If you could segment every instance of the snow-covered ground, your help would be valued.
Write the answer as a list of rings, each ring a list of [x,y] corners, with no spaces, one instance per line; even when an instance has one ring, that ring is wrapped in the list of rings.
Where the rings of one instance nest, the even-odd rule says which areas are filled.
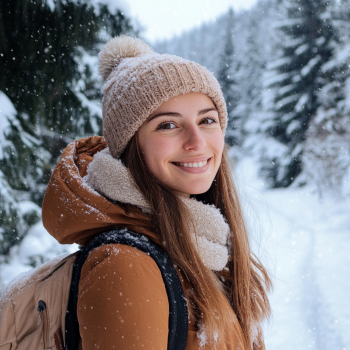
[[[273,316],[265,331],[266,346],[268,350],[302,350],[306,349],[329,350],[350,350],[350,199],[338,199],[324,194],[322,201],[307,188],[264,190],[264,183],[258,179],[253,161],[248,159],[239,164],[236,171],[238,184],[242,193],[244,206],[249,224],[254,237],[254,249],[268,266],[274,281],[274,290],[270,298],[273,311]]]
[[[307,188],[293,189],[266,190],[263,183],[256,175],[256,168],[253,160],[247,159],[237,165],[236,175],[249,227],[252,234],[254,250],[268,267],[274,280],[274,290],[271,296],[273,316],[265,331],[266,344],[267,350],[302,350],[306,349],[327,350],[350,350],[350,200],[338,199],[325,195],[322,201]],[[75,251],[76,246],[60,246],[45,230],[40,223],[30,230],[20,246],[13,248],[8,264],[2,265],[0,271],[0,289],[18,274],[31,268],[34,263],[42,261],[42,255],[50,259],[65,252]]]

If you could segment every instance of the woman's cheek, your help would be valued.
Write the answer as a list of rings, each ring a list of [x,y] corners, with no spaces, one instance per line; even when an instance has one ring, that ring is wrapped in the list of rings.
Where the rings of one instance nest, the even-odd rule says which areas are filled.
[[[209,136],[207,139],[207,145],[211,148],[213,152],[218,154],[222,154],[224,147],[224,137],[221,131],[219,132]]]
[[[178,142],[177,142],[172,138],[160,137],[156,137],[152,143],[152,155],[156,155],[159,161],[164,161],[167,159],[171,158],[172,156],[175,152],[174,152],[178,147]]]
[[[218,147],[219,152],[222,153],[224,149],[225,144],[224,135],[221,130],[219,134],[218,133],[218,138],[216,143]]]
[[[160,172],[164,172],[164,166],[167,161],[171,156],[173,148],[168,143],[163,140],[157,138],[147,145],[145,155],[147,166],[153,175],[158,176]]]

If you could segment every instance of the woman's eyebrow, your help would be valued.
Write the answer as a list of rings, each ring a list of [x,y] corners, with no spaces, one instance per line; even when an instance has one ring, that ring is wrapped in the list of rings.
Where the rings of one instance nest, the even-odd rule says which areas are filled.
[[[162,112],[153,116],[147,121],[149,122],[154,119],[161,116],[165,116],[180,117],[182,116],[182,114],[174,112]],[[210,111],[216,111],[218,110],[214,107],[212,107],[210,108],[204,109],[198,112],[198,116],[208,113]]]
[[[208,113],[210,111],[214,111],[218,112],[216,108],[215,107],[211,107],[211,108],[204,109],[200,111],[199,110],[198,116]]]
[[[148,120],[148,122],[149,122],[154,119],[161,116],[169,116],[178,117],[183,116],[179,113],[173,112],[164,112],[157,114],[153,116],[153,117]]]

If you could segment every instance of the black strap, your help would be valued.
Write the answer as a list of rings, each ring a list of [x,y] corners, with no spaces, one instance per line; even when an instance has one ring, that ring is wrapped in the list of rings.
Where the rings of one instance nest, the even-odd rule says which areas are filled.
[[[100,246],[110,244],[124,244],[135,248],[149,255],[156,263],[162,275],[169,301],[169,323],[168,350],[184,350],[186,345],[188,332],[188,313],[186,300],[180,280],[174,267],[165,251],[157,244],[149,240],[144,236],[125,229],[118,229],[109,231],[103,233],[90,242],[90,244],[82,249],[76,259],[73,269],[72,279],[67,312],[66,317],[65,350],[77,350],[79,345],[80,336],[79,331],[79,324],[77,318],[78,288],[82,267],[91,251]]]

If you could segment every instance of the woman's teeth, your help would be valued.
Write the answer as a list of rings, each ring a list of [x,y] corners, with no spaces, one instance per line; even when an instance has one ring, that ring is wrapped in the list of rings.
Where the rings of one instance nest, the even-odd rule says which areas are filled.
[[[201,162],[195,163],[197,162],[185,163],[177,163],[181,166],[184,167],[188,167],[199,168],[204,167],[207,163],[208,161],[206,160]]]

